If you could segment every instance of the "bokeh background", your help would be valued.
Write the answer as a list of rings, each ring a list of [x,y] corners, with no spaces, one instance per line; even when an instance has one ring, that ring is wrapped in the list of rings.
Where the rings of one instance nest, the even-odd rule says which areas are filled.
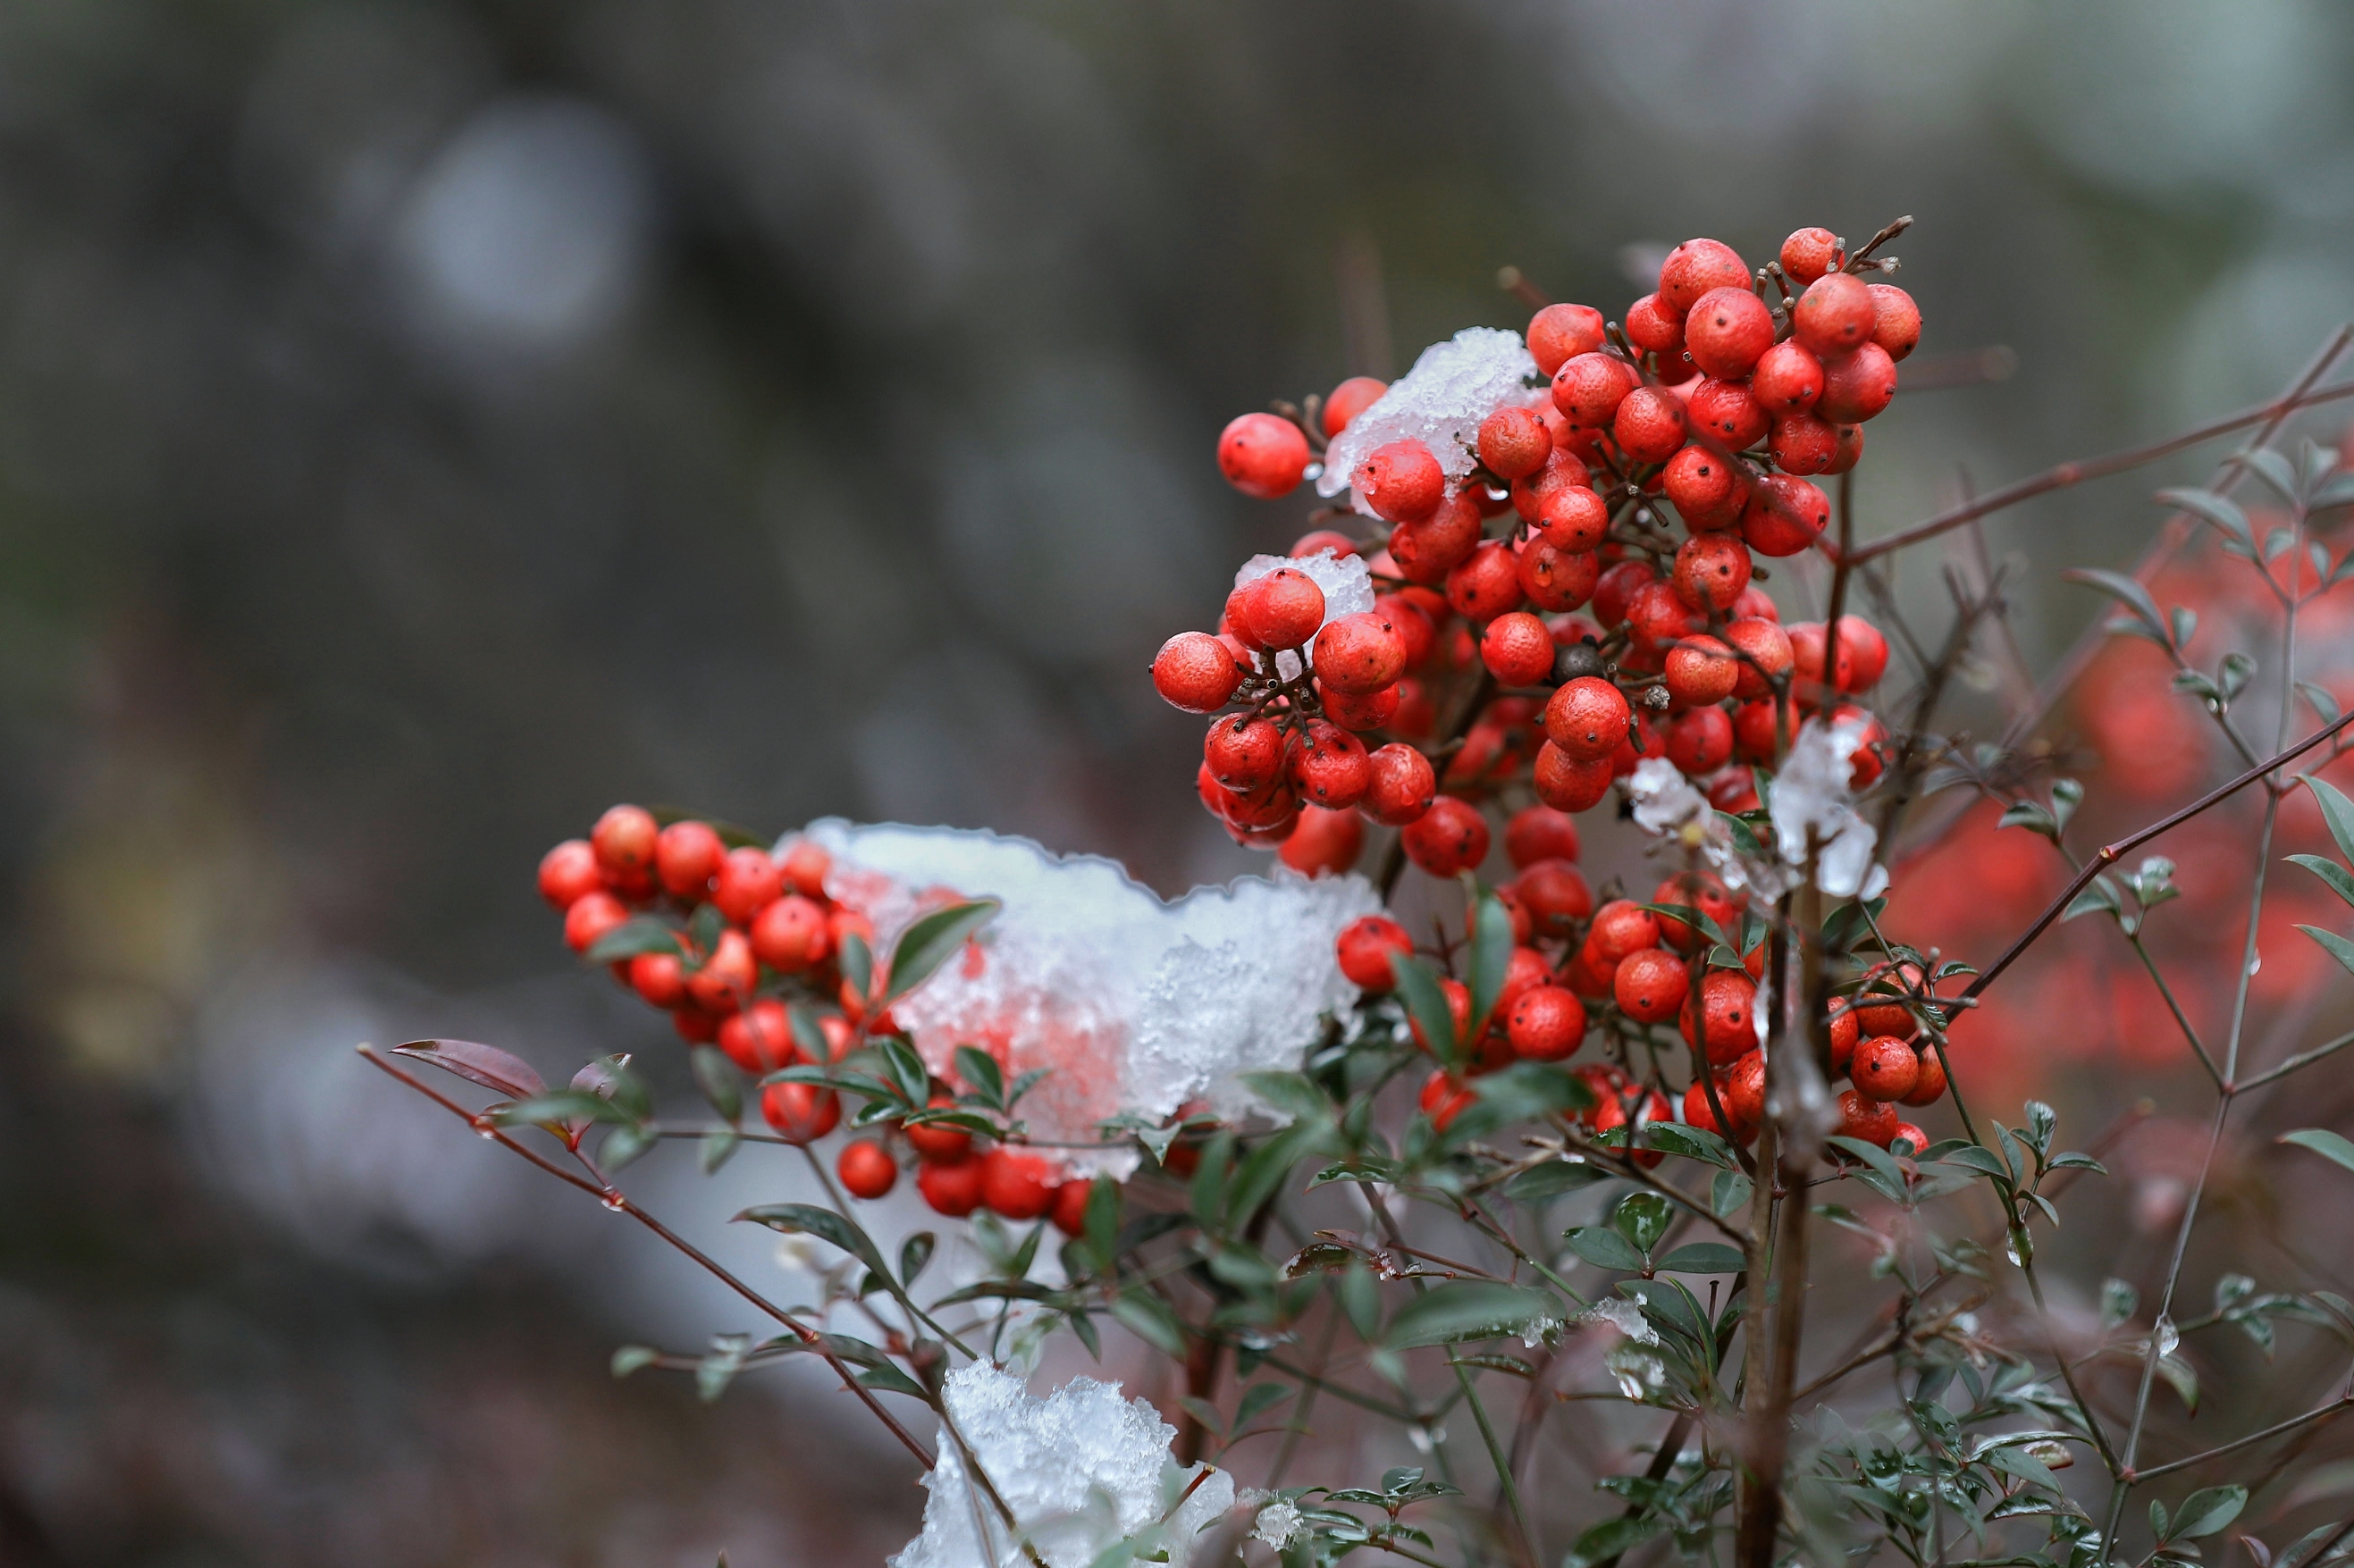
[[[1143,666],[1169,631],[1211,620],[1234,564],[1302,532],[1305,504],[1247,502],[1217,480],[1212,441],[1234,412],[1407,365],[1418,346],[1467,323],[1520,324],[1499,267],[1617,314],[1658,247],[1708,232],[1758,258],[1801,223],[1861,237],[1900,212],[1921,221],[1896,249],[1928,321],[1923,356],[2007,344],[2009,379],[1907,396],[1874,427],[1858,493],[1867,530],[1916,519],[1956,493],[2266,397],[2354,307],[2354,12],[2317,0],[1662,0],[828,4],[26,0],[0,10],[0,1563],[49,1564],[772,1563],[875,1559],[911,1534],[921,1497],[816,1384],[747,1384],[708,1408],[678,1383],[605,1377],[611,1345],[748,1325],[576,1194],[539,1187],[365,1070],[349,1046],[440,1033],[499,1040],[553,1070],[664,1034],[571,965],[531,884],[536,855],[618,799],[681,804],[772,830],[825,813],[994,826],[1121,857],[1165,890],[1251,868],[1192,800],[1197,730],[1153,700]],[[2017,635],[2040,666],[2097,609],[2048,568],[2129,560],[2158,517],[2147,492],[2185,464],[1999,518],[1988,545],[2029,565]]]

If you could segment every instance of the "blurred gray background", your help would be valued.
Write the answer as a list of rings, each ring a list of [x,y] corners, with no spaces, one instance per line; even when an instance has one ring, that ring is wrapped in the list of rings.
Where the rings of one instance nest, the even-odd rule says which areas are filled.
[[[1219,482],[1212,441],[1234,412],[1406,365],[1418,346],[1468,323],[1522,324],[1499,266],[1617,316],[1633,295],[1623,251],[1711,233],[1760,261],[1789,228],[1817,222],[1858,239],[1897,213],[1928,355],[2008,344],[2019,368],[2006,383],[1906,397],[1873,428],[1858,492],[1868,530],[1910,522],[1953,494],[2266,397],[2354,305],[2354,12],[2317,0],[1705,0],[1411,3],[323,4],[29,0],[0,9],[0,833],[7,897],[0,1150],[0,1563],[133,1564],[767,1563],[874,1559],[911,1534],[921,1498],[815,1384],[747,1385],[709,1409],[677,1383],[605,1379],[612,1343],[744,1326],[619,1223],[509,1167],[354,1062],[351,1043],[448,1033],[499,1039],[553,1070],[666,1034],[571,965],[531,880],[537,854],[619,799],[687,805],[773,831],[822,813],[991,825],[1122,857],[1164,890],[1249,868],[1193,800],[1199,729],[1153,699],[1143,666],[1170,630],[1211,621],[1235,564],[1303,532],[1306,502],[1251,503]],[[2042,566],[2128,558],[2153,515],[2133,480],[2008,515],[1990,537]],[[2094,607],[2056,588],[2022,605],[2031,656],[2063,644]]]

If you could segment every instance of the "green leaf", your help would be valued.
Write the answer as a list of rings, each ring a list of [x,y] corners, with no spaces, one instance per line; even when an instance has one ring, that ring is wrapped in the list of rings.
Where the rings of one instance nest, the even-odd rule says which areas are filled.
[[[897,942],[891,958],[886,1003],[907,993],[927,979],[1002,908],[996,899],[983,899],[945,906],[921,916],[907,927]],[[863,994],[867,988],[863,982],[859,988]]]
[[[1551,1160],[1521,1171],[1503,1183],[1503,1194],[1515,1202],[1533,1202],[1579,1190],[1610,1179],[1607,1172],[1587,1163],[1564,1160]]]
[[[2060,834],[2059,825],[2050,810],[2040,803],[2031,800],[2020,800],[2008,807],[1998,821],[1998,828],[2022,827],[2057,843]]]
[[[1565,1234],[1570,1247],[1581,1257],[1601,1267],[1630,1273],[1638,1272],[1643,1266],[1643,1255],[1620,1232],[1606,1226],[1590,1225],[1573,1228]]]
[[[743,1137],[732,1127],[720,1127],[710,1129],[698,1142],[698,1163],[703,1174],[711,1175],[726,1163],[742,1146]]]
[[[838,954],[838,967],[845,980],[858,996],[864,997],[872,995],[873,957],[866,939],[855,930],[843,933]]]
[[[1239,1075],[1242,1084],[1273,1110],[1294,1120],[1312,1118],[1331,1114],[1332,1107],[1330,1097],[1305,1075],[1297,1072],[1257,1071]]]
[[[1697,1243],[1677,1247],[1659,1260],[1656,1266],[1659,1272],[1710,1275],[1736,1274],[1745,1266],[1745,1257],[1740,1251],[1721,1243]]]
[[[2200,1489],[2183,1501],[2174,1513],[2172,1540],[2193,1540],[2213,1535],[2226,1528],[2243,1510],[2248,1497],[2247,1488],[2237,1484]]]
[[[2317,1153],[2349,1171],[2354,1171],[2354,1142],[2333,1131],[2320,1128],[2303,1128],[2281,1135],[2277,1142],[2296,1145]]]
[[[1482,891],[1479,894],[1472,919],[1472,939],[1469,958],[1470,1034],[1475,1040],[1481,1034],[1503,987],[1514,944],[1511,920],[1501,901],[1492,892]]]
[[[1452,1065],[1461,1051],[1451,1013],[1435,968],[1418,957],[1393,951],[1391,960],[1398,994],[1432,1053],[1443,1065]]]
[[[652,1098],[643,1081],[629,1069],[629,1054],[612,1054],[587,1064],[575,1075],[569,1086],[573,1091],[594,1095],[618,1108],[628,1121],[646,1121],[652,1114]]]
[[[2295,503],[2299,498],[2299,487],[2294,465],[2285,455],[2270,448],[2250,449],[2238,455],[2246,467],[2266,484],[2276,492],[2284,501]]]
[[[2171,648],[2170,629],[2146,587],[2132,577],[2116,572],[2095,568],[2072,568],[2061,573],[2063,578],[2091,587],[2122,605],[2135,624],[2131,629],[2163,647]]]
[[[809,1204],[787,1203],[752,1207],[734,1215],[735,1221],[757,1223],[783,1234],[805,1234],[818,1237],[855,1258],[878,1276],[889,1277],[886,1266],[873,1241],[856,1223],[831,1210]]]
[[[2137,1308],[2139,1298],[2137,1287],[2124,1280],[2113,1277],[2105,1280],[2102,1287],[2100,1317],[2104,1328],[2115,1328],[2130,1320]]]
[[[866,1369],[858,1374],[856,1380],[860,1384],[873,1390],[901,1394],[932,1404],[932,1398],[929,1392],[895,1366],[883,1365]]]
[[[2299,775],[2297,780],[2306,786],[2321,809],[2327,825],[2342,856],[2354,862],[2354,802],[2333,786],[2310,775]]]
[[[1846,1136],[1833,1136],[1825,1140],[1861,1161],[1881,1176],[1901,1195],[1905,1190],[1906,1184],[1902,1170],[1885,1150],[1872,1144]]]
[[[1140,1289],[1127,1292],[1114,1299],[1111,1310],[1114,1317],[1138,1337],[1165,1354],[1181,1358],[1186,1354],[1188,1335],[1173,1309],[1155,1294]]]
[[[583,961],[600,965],[610,964],[648,953],[665,953],[684,959],[686,953],[674,929],[652,916],[634,916],[603,935],[583,953]]]
[[[2297,927],[2322,947],[2343,969],[2354,973],[2354,942],[2335,933],[2309,925],[2299,924]]]
[[[621,1170],[652,1149],[660,1140],[656,1134],[642,1124],[633,1122],[618,1127],[606,1136],[598,1151],[598,1162],[609,1174]]]
[[[2200,517],[2243,547],[2253,556],[2254,543],[2252,528],[2245,515],[2236,503],[2217,493],[2198,489],[2169,489],[2158,493],[2156,499]]]
[[[2105,912],[2114,915],[2120,913],[2122,908],[2115,887],[2105,873],[2100,874],[2073,899],[2063,911],[2061,918],[2063,923],[2093,912]]]
[[[739,1118],[743,1110],[742,1081],[739,1072],[723,1052],[708,1045],[697,1045],[690,1051],[691,1066],[695,1081],[708,1101],[722,1118],[733,1124]]]
[[[910,1287],[928,1265],[936,1251],[937,1239],[932,1232],[920,1231],[910,1234],[903,1242],[899,1260],[899,1278]]]
[[[1720,1219],[1726,1218],[1748,1202],[1754,1192],[1754,1183],[1750,1178],[1737,1171],[1719,1172],[1712,1181],[1710,1202],[1711,1212]]]
[[[1251,1150],[1237,1168],[1225,1195],[1225,1220],[1230,1226],[1242,1227],[1277,1192],[1294,1165],[1327,1144],[1333,1129],[1330,1116],[1297,1122]]]
[[[1648,1147],[1728,1170],[1738,1168],[1730,1144],[1717,1135],[1705,1129],[1679,1123],[1661,1123],[1650,1124],[1646,1129]]]
[[[1259,1383],[1247,1388],[1237,1404],[1236,1412],[1230,1429],[1236,1432],[1246,1431],[1251,1422],[1265,1412],[1292,1396],[1292,1391],[1276,1383]]]
[[[1386,1349],[1396,1350],[1523,1333],[1539,1321],[1558,1317],[1553,1298],[1541,1290],[1488,1281],[1459,1280],[1439,1284],[1405,1306],[1390,1320],[1380,1341]]]
[[[1638,1192],[1630,1194],[1621,1201],[1613,1213],[1611,1225],[1639,1252],[1648,1255],[1667,1229],[1673,1217],[1673,1212],[1667,1199],[1657,1192]]]
[[[535,1097],[497,1108],[489,1114],[493,1123],[502,1127],[545,1126],[559,1130],[567,1124],[599,1122],[620,1125],[635,1119],[610,1101],[592,1094],[573,1090],[563,1090]]]
[[[617,1380],[628,1377],[637,1371],[659,1361],[662,1352],[654,1348],[642,1345],[623,1345],[614,1350],[610,1361],[611,1375]]]
[[[959,1078],[992,1108],[1003,1109],[1004,1084],[999,1064],[985,1052],[973,1045],[960,1044],[953,1052],[954,1067]]]
[[[2299,853],[2285,857],[2288,862],[2301,866],[2317,875],[2343,901],[2354,906],[2354,876],[2337,863],[2321,856]]]

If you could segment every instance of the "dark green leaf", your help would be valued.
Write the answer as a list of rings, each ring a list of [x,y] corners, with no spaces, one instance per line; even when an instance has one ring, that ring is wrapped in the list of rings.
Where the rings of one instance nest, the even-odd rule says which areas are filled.
[[[906,994],[927,979],[996,915],[1002,906],[995,899],[982,899],[935,910],[917,919],[901,937],[891,957],[886,1002]],[[858,989],[864,994],[868,987],[862,981]]]
[[[1470,1033],[1476,1040],[1482,1033],[1502,989],[1514,944],[1511,920],[1500,900],[1492,893],[1482,890],[1478,895],[1473,916],[1469,960]]]
[[[2122,605],[2143,634],[2162,646],[2171,647],[2170,630],[2147,588],[2134,578],[2115,572],[2094,568],[2072,568],[2062,572],[2063,578],[2092,587]]]
[[[1385,1348],[1395,1350],[1522,1333],[1540,1321],[1557,1317],[1553,1298],[1541,1290],[1488,1281],[1457,1280],[1437,1285],[1402,1308],[1389,1322],[1380,1340]]]
[[[931,1394],[918,1383],[896,1367],[885,1365],[869,1368],[857,1374],[856,1382],[875,1391],[896,1393],[917,1399],[928,1404],[932,1403]]]
[[[2158,492],[2157,499],[2200,518],[2253,552],[2253,537],[2250,524],[2237,504],[2226,497],[2212,492],[2195,489],[2171,489]]]
[[[1502,1192],[1507,1198],[1519,1202],[1532,1202],[1578,1190],[1609,1179],[1608,1173],[1587,1163],[1554,1159],[1532,1167],[1516,1174],[1503,1184]]]
[[[2354,802],[2333,786],[2309,775],[2298,775],[2298,780],[2306,785],[2321,809],[2327,825],[2342,856],[2354,862]]]
[[[1677,1247],[1659,1260],[1656,1266],[1659,1272],[1707,1275],[1736,1274],[1745,1266],[1745,1258],[1740,1251],[1721,1243],[1697,1243]]]
[[[635,916],[604,934],[583,953],[583,961],[599,965],[612,964],[644,954],[664,953],[682,958],[686,955],[674,928],[650,916]]]
[[[1460,1050],[1452,1016],[1436,970],[1427,962],[1411,955],[1393,952],[1391,958],[1397,992],[1430,1051],[1443,1064],[1452,1065]]]
[[[910,1234],[903,1242],[899,1260],[899,1277],[903,1283],[910,1286],[923,1271],[935,1253],[938,1240],[932,1232],[920,1231]]]
[[[1332,1108],[1330,1097],[1304,1075],[1293,1072],[1260,1071],[1240,1074],[1242,1084],[1279,1115],[1295,1120],[1318,1118],[1329,1114]]]
[[[1632,1273],[1643,1267],[1643,1255],[1616,1229],[1596,1225],[1572,1228],[1565,1235],[1570,1246],[1579,1256],[1601,1267]]]
[[[2354,942],[2335,933],[2309,925],[2298,924],[2297,928],[2306,934],[2340,965],[2350,972],[2354,972]]]
[[[711,1175],[723,1166],[742,1147],[743,1138],[733,1127],[718,1127],[711,1129],[700,1139],[698,1149],[698,1164],[704,1175]]]
[[[2218,1533],[2236,1519],[2245,1506],[2248,1493],[2244,1486],[2231,1485],[2200,1489],[2183,1501],[2175,1512],[2171,1540],[2199,1539]]]
[[[690,1054],[693,1074],[706,1099],[722,1118],[732,1123],[738,1119],[743,1109],[742,1079],[738,1071],[724,1053],[709,1046],[698,1045],[692,1049]]]
[[[1738,1169],[1731,1145],[1713,1132],[1681,1123],[1653,1123],[1646,1128],[1646,1145],[1668,1153],[1699,1160],[1726,1170]]]
[[[599,1122],[620,1125],[634,1119],[610,1102],[595,1095],[580,1091],[564,1090],[539,1096],[499,1108],[490,1113],[492,1121],[500,1126],[546,1126],[559,1128],[567,1124]]]
[[[1646,1191],[1631,1193],[1618,1203],[1612,1214],[1612,1226],[1640,1253],[1648,1254],[1665,1232],[1673,1217],[1673,1212],[1667,1199],[1659,1193]]]
[[[1112,1315],[1133,1333],[1164,1354],[1181,1358],[1186,1354],[1187,1336],[1182,1324],[1168,1303],[1150,1292],[1141,1289],[1126,1292],[1113,1301]]]
[[[1727,1217],[1748,1202],[1754,1191],[1754,1183],[1750,1178],[1738,1171],[1722,1171],[1712,1180],[1710,1205],[1711,1212],[1720,1219]]]
[[[953,1054],[955,1071],[961,1081],[992,1108],[1004,1109],[1004,1083],[999,1064],[987,1053],[970,1044],[959,1044]]]
[[[640,1123],[628,1123],[615,1128],[606,1136],[599,1150],[598,1160],[600,1167],[610,1174],[624,1168],[652,1149],[660,1139],[655,1134]]]
[[[1276,1383],[1257,1383],[1246,1390],[1238,1403],[1231,1430],[1240,1432],[1247,1429],[1251,1422],[1265,1412],[1292,1396],[1292,1391]]]
[[[832,1211],[813,1205],[788,1203],[753,1207],[734,1216],[736,1221],[759,1224],[784,1234],[807,1234],[824,1241],[864,1263],[870,1271],[888,1277],[885,1264],[872,1240],[856,1223]]]
[[[855,931],[847,931],[842,935],[838,957],[838,966],[842,974],[855,994],[861,997],[872,996],[873,959],[871,950],[864,937]]]

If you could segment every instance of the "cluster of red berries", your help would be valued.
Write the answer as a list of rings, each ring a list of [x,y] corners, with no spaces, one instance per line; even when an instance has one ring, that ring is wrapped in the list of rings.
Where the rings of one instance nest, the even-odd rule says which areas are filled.
[[[1905,291],[1857,275],[1874,266],[1822,229],[1800,229],[1755,278],[1732,249],[1709,238],[1679,245],[1621,327],[1587,305],[1548,304],[1529,323],[1526,346],[1552,386],[1548,407],[1500,406],[1481,418],[1460,481],[1418,440],[1377,447],[1349,478],[1357,498],[1390,528],[1373,541],[1320,528],[1291,555],[1363,555],[1379,592],[1370,611],[1331,617],[1310,572],[1286,566],[1235,589],[1217,630],[1170,638],[1151,667],[1161,695],[1184,711],[1214,715],[1196,782],[1203,803],[1245,844],[1277,847],[1303,872],[1351,865],[1363,845],[1362,817],[1403,829],[1407,855],[1437,876],[1479,863],[1488,837],[1472,800],[1523,779],[1545,802],[1570,812],[1593,807],[1645,757],[1664,756],[1729,811],[1755,807],[1750,765],[1773,762],[1809,711],[1863,722],[1854,784],[1877,777],[1884,730],[1848,699],[1876,684],[1889,657],[1885,639],[1860,617],[1784,627],[1755,563],[1812,546],[1829,520],[1829,499],[1802,476],[1845,471],[1861,452],[1861,425],[1885,408],[1921,323]],[[1357,376],[1304,413],[1242,415],[1221,436],[1218,461],[1230,482],[1252,495],[1281,496],[1299,484],[1320,449],[1384,394],[1384,383]],[[1426,752],[1437,722],[1433,694],[1450,673],[1477,671],[1490,683],[1461,734]],[[1686,530],[1681,544],[1667,531],[1670,507]]]
[[[813,842],[796,841],[780,858],[753,844],[731,846],[714,825],[689,818],[663,825],[642,807],[624,804],[607,810],[586,839],[567,840],[547,852],[537,871],[540,893],[564,915],[565,938],[574,951],[591,956],[637,918],[657,927],[610,964],[616,979],[670,1016],[682,1039],[716,1045],[739,1068],[758,1078],[793,1066],[841,1060],[872,1030],[889,1031],[890,1017],[843,973],[839,959],[849,938],[871,944],[874,931],[865,916],[833,900],[825,890],[831,857]],[[1087,1181],[1063,1181],[1046,1158],[1001,1142],[981,1151],[966,1128],[917,1122],[888,1130],[917,1160],[917,1188],[934,1210],[959,1218],[985,1207],[1012,1221],[1051,1216],[1068,1234],[1079,1233],[1089,1189]],[[763,1119],[787,1142],[808,1145],[833,1132],[842,1117],[838,1092],[819,1085],[780,1080],[763,1084],[758,1101]],[[864,1199],[881,1198],[896,1186],[900,1165],[886,1139],[867,1136],[847,1142],[837,1158],[836,1173],[848,1192]],[[816,1038],[796,1038],[790,1008],[804,1003]],[[945,1086],[936,1086],[932,1107],[955,1106]]]

